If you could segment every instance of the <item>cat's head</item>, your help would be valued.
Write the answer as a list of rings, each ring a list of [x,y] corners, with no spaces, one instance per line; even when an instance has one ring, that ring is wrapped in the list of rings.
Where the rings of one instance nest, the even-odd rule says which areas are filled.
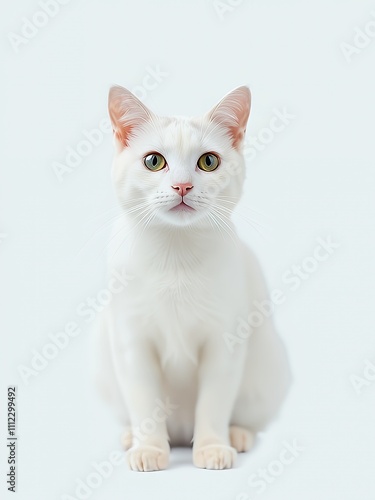
[[[213,227],[218,220],[227,219],[240,198],[245,174],[245,166],[241,150],[250,109],[251,96],[248,87],[240,87],[225,96],[211,111],[200,117],[187,118],[183,117],[165,117],[157,116],[129,91],[119,86],[113,86],[109,93],[109,110],[114,132],[116,152],[113,168],[113,177],[117,194],[121,204],[129,216],[152,223],[183,226]]]

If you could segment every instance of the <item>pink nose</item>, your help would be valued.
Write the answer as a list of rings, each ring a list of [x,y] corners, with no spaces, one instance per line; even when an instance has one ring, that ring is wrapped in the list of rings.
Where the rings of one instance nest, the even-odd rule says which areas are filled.
[[[189,183],[179,183],[172,186],[171,187],[179,193],[181,197],[185,196],[187,193],[189,189],[190,191],[193,187],[194,186]]]

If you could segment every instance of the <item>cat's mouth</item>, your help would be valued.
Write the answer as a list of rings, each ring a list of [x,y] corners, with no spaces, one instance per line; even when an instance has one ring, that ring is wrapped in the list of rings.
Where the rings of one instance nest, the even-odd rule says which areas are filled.
[[[180,212],[180,211],[184,212],[195,211],[195,209],[189,205],[188,205],[183,201],[182,200],[179,204],[170,209],[170,211],[176,212]]]

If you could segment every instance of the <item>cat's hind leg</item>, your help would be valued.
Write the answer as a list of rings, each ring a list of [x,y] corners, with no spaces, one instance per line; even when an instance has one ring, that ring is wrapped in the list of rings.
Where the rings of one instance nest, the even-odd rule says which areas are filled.
[[[121,443],[124,450],[126,451],[130,449],[132,445],[133,441],[133,436],[132,431],[130,426],[125,427],[125,428],[121,437]]]
[[[244,452],[249,451],[253,447],[255,439],[255,434],[251,431],[243,427],[237,426],[232,424],[229,429],[230,441],[231,446],[236,449],[237,452]]]
[[[265,325],[257,330],[250,339],[249,346],[242,346],[247,348],[247,359],[239,392],[236,400],[231,418],[231,424],[245,429],[254,435],[265,428],[277,415],[289,389],[291,381],[290,369],[284,346],[281,340],[274,331],[272,323],[268,321]]]

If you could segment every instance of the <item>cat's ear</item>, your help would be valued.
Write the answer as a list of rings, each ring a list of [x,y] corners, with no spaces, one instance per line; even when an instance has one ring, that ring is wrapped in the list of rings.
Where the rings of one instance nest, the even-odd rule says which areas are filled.
[[[109,92],[108,103],[109,112],[115,136],[123,147],[127,146],[130,138],[134,132],[136,128],[142,126],[145,122],[150,120],[153,116],[150,110],[133,94],[128,90],[120,86],[112,86]]]
[[[214,122],[219,123],[226,127],[231,138],[233,146],[236,148],[240,148],[245,133],[251,105],[251,94],[249,88],[245,86],[241,86],[226,95],[208,114],[210,120]]]

